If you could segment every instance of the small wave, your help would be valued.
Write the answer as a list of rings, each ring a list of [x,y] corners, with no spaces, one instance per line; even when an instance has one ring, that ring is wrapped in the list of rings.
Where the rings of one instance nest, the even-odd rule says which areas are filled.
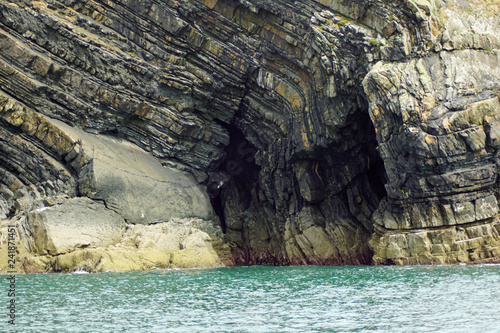
[[[88,274],[90,273],[85,270],[81,268],[78,269],[72,273],[76,274]]]

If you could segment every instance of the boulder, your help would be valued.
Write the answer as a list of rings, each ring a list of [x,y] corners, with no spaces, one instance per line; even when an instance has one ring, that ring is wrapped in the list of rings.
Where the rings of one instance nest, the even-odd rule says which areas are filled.
[[[119,242],[107,247],[89,248],[81,249],[52,258],[48,266],[55,271],[71,272],[80,269],[90,272],[111,271],[131,271],[155,269],[176,268],[209,267],[223,266],[223,262],[214,248],[212,238],[206,233],[193,226],[203,224],[210,225],[211,222],[196,220],[184,220],[176,219],[168,222],[151,225],[130,225]]]
[[[51,119],[50,121],[65,133],[75,142],[79,143],[80,152],[88,162],[79,170],[79,193],[95,200],[102,200],[108,208],[113,210],[131,224],[147,224],[164,221],[174,218],[190,218],[195,217],[206,220],[214,219],[215,215],[206,192],[190,175],[163,165],[160,161],[133,144],[119,139],[98,135],[94,135],[71,127],[59,121]]]
[[[53,256],[71,252],[78,248],[95,247],[105,247],[118,242],[120,240],[126,225],[124,219],[118,214],[106,208],[103,203],[96,202],[88,198],[76,198],[64,200],[59,204],[50,207],[46,207],[30,212],[27,217],[27,226],[33,240],[33,252],[40,255],[44,255],[48,254]]]

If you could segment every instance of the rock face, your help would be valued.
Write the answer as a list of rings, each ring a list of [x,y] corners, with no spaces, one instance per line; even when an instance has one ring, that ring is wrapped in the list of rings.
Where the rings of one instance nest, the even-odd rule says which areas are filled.
[[[4,237],[9,224],[17,223],[24,251],[20,251],[24,270],[29,271],[73,271],[79,269],[90,271],[121,270],[138,270],[152,268],[212,266],[224,264],[213,248],[212,241],[221,240],[221,229],[206,192],[189,174],[168,167],[133,144],[105,136],[91,134],[40,114],[7,96],[2,96],[2,114],[9,124],[28,132],[30,136],[43,140],[45,146],[34,152],[46,157],[40,166],[44,177],[47,164],[67,180],[49,178],[45,183],[19,188],[14,194],[4,197],[4,216],[11,217],[2,223]],[[23,161],[31,161],[31,166],[35,166],[31,156],[23,156]],[[12,136],[10,142],[17,144],[23,140]],[[4,191],[9,194],[10,188],[3,187]],[[166,224],[168,228],[157,228]],[[57,185],[64,191],[57,191]]]
[[[500,113],[500,100],[493,88],[500,85],[500,59],[499,54],[468,50],[454,54],[442,53],[403,64],[377,64],[363,82],[371,101],[370,114],[374,123],[399,125],[385,126],[377,133],[379,150],[384,157],[388,181],[387,187],[388,196],[372,217],[378,229],[373,241],[375,249],[375,262],[415,263],[451,263],[497,259],[500,253],[497,190],[497,129]],[[383,96],[394,96],[383,103],[378,99]]]
[[[28,230],[33,231],[32,238],[34,239],[32,252],[43,255],[45,254],[56,255],[72,252],[75,248],[91,246],[107,246],[117,242],[121,237],[125,223],[122,217],[105,208],[103,204],[97,203],[87,198],[74,198],[76,199],[66,200],[57,205],[50,207],[46,207],[30,212],[27,218]]]
[[[85,156],[81,159],[90,162],[75,167],[79,170],[78,185],[78,193],[94,200],[103,200],[107,207],[120,214],[129,224],[149,224],[174,218],[189,218],[196,217],[206,220],[211,220],[215,218],[208,195],[191,177],[171,168],[163,166],[161,162],[132,144],[101,136],[96,136],[68,126],[55,120],[50,121],[64,131],[72,141],[77,143],[79,152]]]
[[[0,216],[6,223],[17,223],[27,262],[41,269],[68,270],[84,267],[94,270],[234,264],[394,264],[500,261],[497,170],[500,133],[500,39],[499,4],[481,0],[400,0],[394,1],[294,0],[86,1],[72,0],[40,2],[23,0],[0,2]],[[72,241],[59,239],[58,218],[66,213],[64,228],[74,225]],[[102,237],[83,231],[93,225],[110,233]],[[140,234],[151,241],[128,242]],[[90,209],[91,222],[78,218]],[[119,252],[125,260],[118,263]]]

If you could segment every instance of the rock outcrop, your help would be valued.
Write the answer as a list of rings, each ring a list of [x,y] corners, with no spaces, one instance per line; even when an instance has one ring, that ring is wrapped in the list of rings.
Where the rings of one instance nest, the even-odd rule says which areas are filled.
[[[25,271],[71,271],[82,269],[89,271],[124,270],[139,270],[151,268],[214,266],[225,264],[213,248],[222,237],[219,223],[206,192],[189,173],[168,167],[135,145],[125,141],[107,136],[91,134],[57,120],[46,117],[10,97],[0,95],[1,113],[6,123],[26,134],[27,141],[23,135],[9,137],[9,141],[13,148],[29,147],[21,153],[14,154],[22,167],[35,167],[37,156],[42,158],[37,167],[41,170],[36,177],[47,177],[51,169],[53,174],[64,178],[48,178],[45,182],[32,184],[26,188],[13,176],[4,180],[13,180],[9,187],[4,186],[4,210],[3,237],[7,234],[7,225],[16,223],[21,240],[19,256]],[[41,149],[36,149],[36,139],[43,142]],[[21,186],[15,193],[10,190],[17,185]],[[219,253],[224,253],[224,248],[219,243]],[[6,265],[8,256],[6,250],[4,256]],[[26,144],[34,139],[35,145]]]
[[[497,170],[500,132],[500,31],[499,4],[481,0],[356,0],[284,0],[96,1],[63,0],[44,1],[0,1],[0,214],[4,225],[16,223],[20,237],[20,253],[26,270],[118,270],[234,264],[402,264],[500,261]],[[67,228],[69,238],[61,237]]]
[[[382,127],[378,134],[379,150],[384,157],[386,170],[389,181],[387,185],[388,195],[372,218],[378,229],[374,241],[376,262],[417,263],[449,263],[489,260],[500,255],[497,191],[497,129],[500,113],[499,95],[494,91],[500,84],[499,54],[468,50],[453,54],[445,52],[402,64],[380,64],[374,67],[364,82],[366,90],[371,98],[370,113],[374,123],[398,125]],[[380,104],[378,97],[385,98],[385,102]]]

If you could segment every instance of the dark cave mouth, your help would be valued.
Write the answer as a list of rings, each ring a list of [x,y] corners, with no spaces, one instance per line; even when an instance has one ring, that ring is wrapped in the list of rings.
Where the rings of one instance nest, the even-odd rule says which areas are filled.
[[[227,235],[228,239],[233,239],[240,245],[245,245],[245,225],[251,210],[254,214],[261,204],[256,197],[259,189],[261,166],[256,163],[255,157],[258,151],[257,147],[249,141],[240,127],[233,122],[229,124],[225,123],[220,123],[229,135],[229,142],[224,150],[225,154],[216,169],[209,173],[207,184],[207,190],[215,213],[218,217],[223,234]],[[346,127],[342,129],[340,135],[346,140],[354,140],[356,149],[342,152],[334,145],[323,151],[316,151],[310,160],[312,167],[307,168],[308,174],[323,179],[324,188],[318,187],[317,191],[325,193],[312,202],[306,202],[299,193],[297,188],[292,190],[290,200],[294,197],[298,200],[295,211],[306,205],[322,205],[323,200],[337,192],[332,191],[332,182],[337,182],[341,164],[334,160],[341,158],[345,158],[353,160],[360,164],[355,168],[362,172],[355,178],[362,182],[356,184],[362,198],[367,198],[368,209],[373,213],[378,207],[381,200],[387,196],[386,187],[387,179],[384,162],[378,150],[375,130],[367,111],[360,107],[352,116]],[[360,222],[360,226],[364,225],[371,230],[367,225],[368,221]],[[280,206],[276,208],[283,212],[288,210]],[[236,241],[241,236],[235,236],[241,232],[243,238]],[[286,202],[287,207],[291,207],[290,202]],[[317,189],[312,183],[312,190]],[[239,227],[234,227],[237,222]]]
[[[378,202],[380,202],[383,198],[387,197],[386,185],[387,181],[387,176],[384,162],[378,149],[378,141],[377,143],[375,128],[369,116],[367,106],[362,108],[356,113],[355,120],[359,126],[359,127],[355,134],[364,135],[363,152],[368,159],[365,172],[364,172],[371,190],[375,195]]]
[[[234,124],[230,124],[222,123],[221,125],[227,130],[230,139],[228,144],[225,149],[225,156],[221,162],[219,168],[214,172],[212,172],[209,181],[208,191],[214,211],[219,218],[222,230],[225,235],[227,231],[225,208],[227,201],[236,198],[239,206],[243,211],[248,209],[253,198],[253,190],[256,186],[259,180],[260,166],[256,164],[255,157],[258,150],[251,142],[247,140],[243,132]]]
[[[384,163],[378,152],[376,149],[370,155],[370,161],[368,165],[368,170],[366,171],[366,175],[371,188],[374,192],[377,197],[378,201],[379,201],[388,196],[387,191],[385,186],[387,182],[387,178]]]
[[[367,110],[360,108],[351,115],[347,122],[346,126],[339,130],[337,134],[340,140],[332,143],[327,147],[315,154],[313,161],[320,164],[319,170],[315,170],[319,177],[325,179],[324,183],[326,184],[328,196],[335,195],[343,191],[352,186],[358,186],[358,190],[361,190],[360,194],[364,196],[373,198],[372,202],[379,202],[387,196],[386,186],[387,182],[387,176],[384,162],[379,152],[375,129]],[[342,183],[344,179],[345,183],[344,187],[339,187],[335,184],[338,182]],[[355,172],[353,176],[349,175],[349,172]],[[366,185],[360,185],[360,181]],[[346,174],[345,168],[349,169]],[[348,147],[344,148],[346,142]]]
[[[255,157],[257,149],[252,143],[247,140],[243,132],[234,124],[221,124],[228,132],[230,139],[225,149],[225,156],[216,171],[212,172],[207,187],[213,209],[219,218],[221,227],[224,235],[227,231],[226,217],[227,212],[225,208],[228,203],[239,206],[242,212],[249,208],[255,194],[254,190],[259,181],[261,167],[256,164]],[[350,136],[356,138],[361,136],[364,140],[358,143],[363,146],[360,153],[365,154],[367,158],[364,174],[372,194],[376,198],[371,202],[379,202],[388,195],[385,186],[387,179],[384,163],[377,148],[378,144],[376,140],[375,129],[367,112],[359,111],[352,120],[358,124],[352,130]],[[321,167],[316,170],[321,178],[328,175],[333,176]],[[319,154],[316,161],[325,166],[330,163],[323,164],[324,154]],[[349,158],[355,158],[352,154]]]

